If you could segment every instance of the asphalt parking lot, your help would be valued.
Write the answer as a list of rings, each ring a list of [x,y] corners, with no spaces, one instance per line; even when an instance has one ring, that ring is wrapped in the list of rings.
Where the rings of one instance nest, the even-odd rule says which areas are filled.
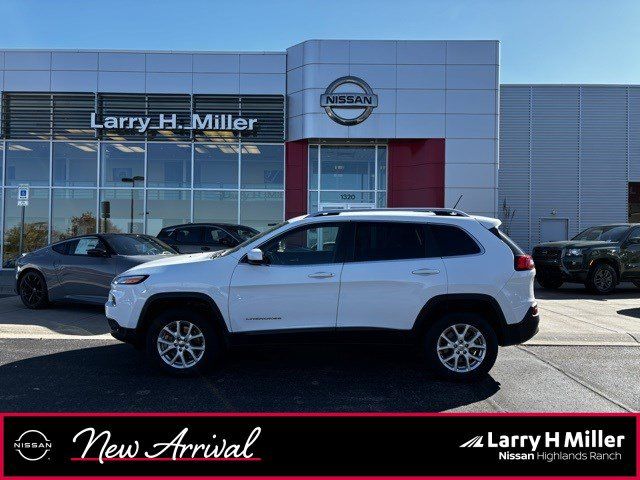
[[[502,348],[490,377],[476,384],[453,384],[437,380],[412,352],[396,347],[354,346],[308,346],[266,347],[237,350],[231,353],[220,367],[208,375],[189,379],[176,379],[164,376],[149,367],[143,354],[110,338],[101,308],[62,304],[43,311],[26,311],[15,296],[0,299],[0,411],[438,411],[640,411],[640,289],[620,288],[612,297],[589,296],[582,288],[564,288],[557,292],[538,292],[542,324],[540,333],[524,346]]]

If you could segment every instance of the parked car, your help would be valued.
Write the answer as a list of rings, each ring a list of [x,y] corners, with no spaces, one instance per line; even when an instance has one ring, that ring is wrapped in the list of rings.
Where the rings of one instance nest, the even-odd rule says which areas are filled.
[[[157,237],[180,253],[196,253],[206,251],[216,251],[234,247],[239,244],[260,233],[253,228],[241,225],[218,223],[193,223],[162,228]]]
[[[610,294],[621,281],[630,281],[640,288],[640,224],[611,224],[588,228],[570,240],[542,243],[534,247],[533,254],[537,272],[536,280],[545,289],[557,289],[565,282],[582,283],[591,291],[598,294]]]
[[[132,267],[148,261],[174,255],[175,250],[152,236],[132,234],[117,234],[93,234],[76,237],[55,243],[22,256],[16,261],[16,290],[25,306],[34,309],[45,308],[51,301],[77,301],[102,305],[107,299],[111,281],[118,274]]]
[[[539,317],[533,292],[534,264],[498,227],[501,221],[484,217],[473,217],[454,210],[383,210],[322,212],[289,220],[225,251],[173,257],[137,266],[115,278],[106,306],[106,313],[113,337],[145,347],[152,361],[167,372],[183,376],[212,365],[225,346],[252,341],[345,339],[358,341],[408,341],[420,347],[439,376],[456,380],[472,380],[487,374],[496,360],[499,345],[523,343],[537,332]]]

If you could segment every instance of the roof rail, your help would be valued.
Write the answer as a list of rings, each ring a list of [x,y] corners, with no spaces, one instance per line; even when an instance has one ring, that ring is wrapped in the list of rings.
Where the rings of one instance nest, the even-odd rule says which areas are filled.
[[[322,211],[309,215],[309,217],[318,217],[338,215],[342,213],[361,212],[389,212],[398,211],[432,213],[437,216],[453,216],[466,217],[470,216],[461,210],[444,208],[404,208],[401,207],[397,208],[387,208],[365,209],[334,210],[328,210]]]

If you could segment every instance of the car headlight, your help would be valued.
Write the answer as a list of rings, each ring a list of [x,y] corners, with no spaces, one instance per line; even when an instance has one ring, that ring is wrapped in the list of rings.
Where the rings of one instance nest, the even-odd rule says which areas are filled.
[[[583,251],[581,250],[583,249],[568,249],[567,254],[569,256],[581,256]]]
[[[148,275],[125,275],[123,276],[119,276],[114,279],[112,283],[115,285],[133,285],[141,283],[148,278]]]

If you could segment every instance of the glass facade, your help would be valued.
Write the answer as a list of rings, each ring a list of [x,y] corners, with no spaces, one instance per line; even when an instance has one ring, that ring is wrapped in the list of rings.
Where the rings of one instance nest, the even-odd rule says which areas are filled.
[[[179,141],[172,142],[128,141],[117,139],[112,141],[0,140],[0,251],[3,268],[12,268],[20,250],[21,208],[17,206],[17,186],[24,183],[30,186],[29,204],[26,208],[22,252],[28,252],[54,241],[77,235],[97,232],[127,232],[157,234],[161,228],[174,224],[203,221],[239,223],[261,229],[284,220],[284,144],[252,143],[229,139],[222,143]]]
[[[387,189],[387,145],[325,145],[309,145],[309,186],[308,209],[310,214],[320,210],[386,207]]]

